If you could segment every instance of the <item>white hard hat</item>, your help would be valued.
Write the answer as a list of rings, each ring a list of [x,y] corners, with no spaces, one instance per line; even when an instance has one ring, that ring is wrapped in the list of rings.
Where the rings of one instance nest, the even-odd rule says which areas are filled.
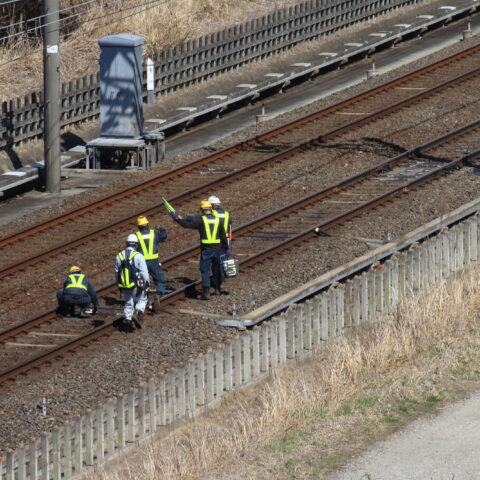
[[[138,244],[138,239],[137,235],[133,234],[129,234],[126,241],[127,243],[128,244],[133,243]]]
[[[214,196],[210,196],[209,198],[208,196],[208,201],[213,204],[221,204],[220,199],[218,197]]]

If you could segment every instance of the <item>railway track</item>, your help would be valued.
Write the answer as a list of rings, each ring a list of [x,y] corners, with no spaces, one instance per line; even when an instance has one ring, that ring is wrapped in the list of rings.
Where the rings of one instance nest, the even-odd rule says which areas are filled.
[[[252,267],[256,264],[315,237],[319,232],[326,232],[333,227],[380,205],[419,186],[466,164],[471,165],[480,154],[480,119],[427,143],[413,148],[350,177],[305,196],[292,203],[249,222],[235,229],[235,251],[244,258],[241,263],[243,269]],[[102,336],[110,334],[118,328],[118,312],[114,315],[107,315],[103,324],[50,349],[21,362],[0,371],[0,384],[46,362],[62,356]],[[13,344],[33,346],[29,339],[36,333],[38,339],[38,328],[53,324],[58,331],[55,312],[51,310],[0,332],[0,343],[5,347],[1,357],[14,359],[15,355],[8,354],[8,348]],[[191,247],[166,259],[164,265],[174,271],[176,276],[183,276],[187,261],[198,255],[199,247]],[[166,306],[185,298],[185,292],[199,282],[191,282],[178,288],[161,301]],[[116,290],[116,285],[112,283],[101,287],[98,295],[106,295]],[[63,336],[57,331],[50,336]],[[62,334],[67,337],[72,334]]]
[[[89,241],[109,235],[115,238],[124,227],[130,226],[134,218],[140,214],[154,215],[163,209],[159,200],[162,196],[178,202],[191,200],[194,193],[199,196],[213,188],[228,182],[273,163],[281,161],[296,151],[314,146],[315,142],[322,141],[383,117],[443,90],[479,77],[480,45],[399,78],[352,98],[226,149],[155,177],[109,197],[7,236],[0,240],[0,246],[4,254],[0,260],[0,279],[25,270],[30,266]]]

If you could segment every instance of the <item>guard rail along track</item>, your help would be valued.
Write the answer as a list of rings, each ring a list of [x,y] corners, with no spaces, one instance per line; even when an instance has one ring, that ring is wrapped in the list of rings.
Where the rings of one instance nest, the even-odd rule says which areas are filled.
[[[209,35],[160,51],[154,55],[155,71],[154,94],[160,95],[198,82],[248,63],[285,51],[302,42],[328,35],[359,22],[371,19],[395,9],[422,3],[425,0],[348,0],[340,3],[335,0],[311,0]],[[41,92],[35,92],[25,96],[2,103],[0,130],[0,148],[10,147],[30,139],[40,138],[43,133],[43,101]],[[61,86],[61,127],[66,127],[98,117],[99,113],[99,75],[86,75]],[[479,6],[474,2],[470,8],[447,10],[430,20],[423,20],[409,29],[398,27],[391,40],[378,41],[372,46],[372,50],[388,41],[392,43],[436,24],[442,24],[459,16],[475,12]]]
[[[480,46],[477,46],[384,84],[344,101],[241,143],[160,175],[113,195],[49,220],[17,232],[0,240],[4,261],[0,268],[0,278],[24,270],[29,266],[95,238],[111,233],[123,226],[128,225],[140,214],[150,215],[164,209],[158,201],[159,196],[165,196],[178,204],[188,201],[209,191],[225,182],[230,182],[284,159],[305,148],[311,148],[317,143],[381,117],[420,100],[448,87],[476,78],[480,71],[478,67],[470,70],[471,64],[478,65]],[[135,203],[122,206],[121,202],[127,202],[141,193],[155,199],[148,208],[138,209]],[[92,231],[92,226],[99,223],[93,219],[102,208],[118,207],[106,215],[111,221]],[[284,150],[284,136],[292,135],[292,130],[308,140]],[[354,107],[369,113],[357,115],[355,121],[347,121],[348,116],[337,114]],[[57,227],[72,238],[60,244],[51,244]],[[420,93],[411,96],[407,87],[416,84],[411,82],[418,82],[422,88]],[[245,151],[255,152],[248,164],[244,162]],[[70,232],[66,225],[74,221],[77,232]],[[198,174],[208,170],[210,181],[205,183],[204,176]],[[118,211],[129,211],[134,213],[119,216]],[[272,150],[281,150],[276,155],[270,155]],[[310,138],[309,134],[314,132],[321,133]],[[239,165],[237,169],[232,171],[231,165]],[[456,72],[463,72],[456,77]],[[272,147],[267,148],[269,141]]]
[[[255,264],[311,239],[335,226],[393,199],[398,196],[466,164],[470,165],[480,154],[480,119],[448,134],[400,154],[362,172],[304,197],[284,207],[251,221],[235,229],[236,252],[246,257],[240,263],[243,269],[254,268]],[[77,348],[113,331],[116,327],[116,317],[106,320],[104,324],[75,339],[0,372],[0,384],[18,375]],[[0,334],[0,343],[4,343],[47,322],[53,322],[56,315],[53,309],[27,321],[3,330]],[[166,259],[163,264],[167,269],[182,268],[182,262],[198,255],[199,247],[192,247]],[[196,281],[180,288],[162,298],[163,307],[182,300],[187,290],[200,282]],[[100,296],[116,291],[117,286],[114,282],[102,287],[98,292]]]

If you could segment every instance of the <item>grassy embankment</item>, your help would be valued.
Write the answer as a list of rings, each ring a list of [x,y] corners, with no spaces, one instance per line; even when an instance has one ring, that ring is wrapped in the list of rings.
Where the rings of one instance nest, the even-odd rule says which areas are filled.
[[[88,475],[89,479],[115,480],[135,478],[139,480],[170,479],[272,479],[322,478],[352,455],[421,414],[434,411],[440,404],[460,397],[480,386],[480,345],[477,284],[478,271],[473,271],[403,303],[395,314],[327,345],[307,360],[282,369],[261,385],[246,389],[231,396],[222,407],[156,443],[149,443],[136,451],[113,469]]]

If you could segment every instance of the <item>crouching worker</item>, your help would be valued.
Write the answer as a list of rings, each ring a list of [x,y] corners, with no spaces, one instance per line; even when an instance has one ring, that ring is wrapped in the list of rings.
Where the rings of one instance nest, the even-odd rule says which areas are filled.
[[[90,315],[95,314],[98,308],[98,300],[96,292],[88,278],[81,272],[81,268],[77,266],[72,266],[69,270],[69,275],[65,280],[63,290],[57,291],[58,308],[57,313],[65,316],[69,314],[74,317],[75,311],[75,307],[79,306],[81,309],[80,315]]]
[[[119,288],[124,299],[124,316],[130,329],[132,319],[138,324],[144,314],[147,302],[147,295],[146,291],[149,285],[149,276],[146,262],[144,256],[137,251],[139,240],[135,234],[131,234],[127,236],[126,249],[118,253],[116,257],[115,264],[116,281]]]

